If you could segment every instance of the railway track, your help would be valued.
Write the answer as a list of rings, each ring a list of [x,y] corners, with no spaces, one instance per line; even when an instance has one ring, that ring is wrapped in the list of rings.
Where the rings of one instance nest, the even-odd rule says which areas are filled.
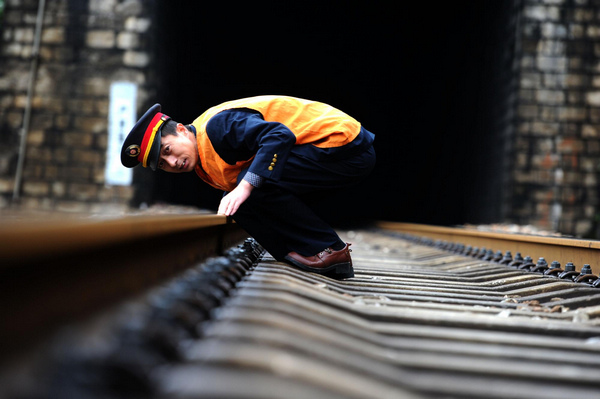
[[[580,258],[556,258],[546,248],[560,246],[559,254],[566,257],[567,243],[533,237],[495,237],[496,241],[479,241],[489,234],[417,225],[382,223],[371,229],[343,232],[344,238],[354,243],[355,278],[341,281],[306,273],[274,260],[250,239],[228,249],[221,244],[231,239],[221,237],[210,255],[189,254],[154,280],[127,301],[86,322],[57,333],[27,363],[35,366],[15,368],[16,361],[8,362],[0,384],[0,397],[30,397],[267,398],[566,398],[597,398],[600,373],[600,291],[595,284],[598,277],[581,269],[585,263],[597,268],[595,242],[570,241]],[[504,258],[507,250],[537,259],[532,266],[496,257],[499,250]],[[560,276],[569,259],[577,259],[575,273]],[[197,226],[166,234],[202,235]],[[562,272],[552,273],[550,263],[560,259]],[[212,220],[219,226],[236,230],[223,219]],[[203,236],[210,237],[216,226],[211,224]],[[545,268],[536,263],[541,256],[548,260]],[[156,266],[165,261],[156,255]],[[129,236],[127,247],[137,240]],[[81,293],[74,290],[70,301]],[[104,241],[101,252],[109,252]],[[129,273],[143,273],[134,267]]]

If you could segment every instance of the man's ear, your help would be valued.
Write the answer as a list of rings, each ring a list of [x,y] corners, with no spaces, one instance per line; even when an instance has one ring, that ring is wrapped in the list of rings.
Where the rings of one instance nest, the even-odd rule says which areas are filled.
[[[189,131],[187,129],[182,123],[177,123],[176,128],[176,132],[179,134],[183,134]]]

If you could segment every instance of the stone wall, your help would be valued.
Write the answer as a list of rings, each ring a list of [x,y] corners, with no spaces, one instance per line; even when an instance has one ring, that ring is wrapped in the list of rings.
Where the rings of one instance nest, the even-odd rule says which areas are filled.
[[[594,236],[598,204],[598,176],[600,165],[600,2],[593,0],[524,0],[518,32],[520,52],[518,56],[520,76],[515,124],[516,133],[512,155],[511,186],[507,187],[508,193],[506,218],[521,224],[532,224],[542,228],[550,228],[569,234]]]
[[[31,104],[31,117],[27,138],[19,205],[25,208],[90,212],[105,209],[124,209],[133,195],[133,186],[110,186],[105,184],[104,172],[107,142],[109,89],[112,82],[125,81],[137,84],[137,110],[144,107],[153,89],[148,83],[152,56],[152,23],[153,1],[125,0],[54,0],[46,2],[39,58]],[[6,0],[0,47],[0,207],[8,207],[12,198],[18,159],[19,133],[23,127],[34,39],[38,0]]]

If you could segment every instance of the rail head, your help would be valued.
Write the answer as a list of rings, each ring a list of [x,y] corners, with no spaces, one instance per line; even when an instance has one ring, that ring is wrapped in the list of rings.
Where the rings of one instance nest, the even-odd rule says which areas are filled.
[[[384,221],[379,221],[376,226],[385,230],[395,231],[436,240],[442,240],[451,242],[497,250],[504,252],[509,250],[513,255],[518,251],[524,256],[531,256],[535,261],[542,256],[548,262],[557,261],[564,265],[569,261],[580,267],[585,264],[590,264],[594,273],[600,269],[600,241],[575,238],[520,234],[500,233],[470,229]]]
[[[26,262],[38,259],[61,254],[71,251],[82,251],[162,236],[229,224],[230,220],[226,216],[209,214],[187,214],[181,215],[162,214],[158,215],[133,215],[115,218],[69,217],[58,218],[55,216],[50,218],[5,220],[0,227],[0,265]]]

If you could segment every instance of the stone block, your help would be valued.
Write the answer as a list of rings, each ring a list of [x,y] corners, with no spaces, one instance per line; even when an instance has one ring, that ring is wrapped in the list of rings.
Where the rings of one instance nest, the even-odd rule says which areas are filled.
[[[32,113],[30,121],[30,130],[39,129],[51,129],[53,126],[54,119],[52,114],[48,113]]]
[[[15,179],[4,176],[5,177],[0,177],[0,193],[12,193],[14,189],[14,180]]]
[[[546,122],[551,122],[558,121],[559,119],[558,114],[558,110],[556,107],[546,106],[540,106],[539,118],[537,119]]]
[[[89,0],[89,12],[92,14],[113,14],[114,10],[118,3],[118,0]]]
[[[531,70],[535,68],[535,58],[532,56],[525,55],[521,58],[520,63],[521,70],[527,71],[525,70]]]
[[[569,38],[574,39],[583,39],[586,33],[586,29],[584,25],[578,24],[569,24],[568,29],[568,34]]]
[[[581,22],[589,22],[594,20],[595,15],[594,10],[586,8],[574,8],[572,14],[572,18],[574,21]]]
[[[46,27],[42,32],[41,41],[45,44],[60,44],[64,43],[65,39],[65,27]]]
[[[52,199],[47,197],[32,197],[22,196],[20,200],[20,205],[22,209],[31,209],[39,211],[53,210],[54,203]]]
[[[22,52],[23,46],[22,44],[15,42],[9,42],[11,43],[7,43],[2,46],[2,55],[6,57],[20,57]]]
[[[76,132],[65,132],[62,136],[63,145],[70,147],[90,147],[93,141],[93,134],[86,132],[74,131]]]
[[[587,218],[592,219],[594,216],[595,218],[596,212],[595,207],[592,205],[586,205],[588,206],[584,206],[584,216]]]
[[[556,140],[556,148],[559,153],[577,153],[583,151],[583,144],[582,140],[577,139],[569,137],[569,138],[558,137]]]
[[[76,165],[73,163],[69,163],[71,164],[60,171],[65,175],[60,177],[70,182],[86,183],[91,181],[91,171],[89,167],[80,165]]]
[[[585,94],[580,91],[571,90],[567,91],[567,103],[574,105],[581,105],[585,103]]]
[[[588,92],[586,95],[586,103],[592,106],[600,106],[600,91],[591,91],[593,92]]]
[[[98,199],[103,202],[116,202],[116,201],[125,203],[129,201],[133,198],[134,190],[132,186],[109,186],[103,185],[99,192]]]
[[[565,154],[562,154],[560,157],[561,167],[565,170],[578,170],[579,168],[579,158],[578,154],[574,153],[569,153]]]
[[[69,185],[68,194],[69,198],[74,199],[80,201],[90,201],[96,198],[98,191],[98,186],[95,184],[78,184],[74,183]]]
[[[140,46],[139,34],[133,32],[129,32],[125,31],[126,32],[120,32],[117,36],[117,48],[122,49],[128,50],[132,50]]]
[[[524,38],[523,39],[521,45],[523,54],[528,58],[530,57],[533,58],[532,55],[536,54],[538,48],[539,38],[536,36],[532,37],[528,36]],[[529,64],[532,68],[533,64],[526,63]]]
[[[565,171],[564,176],[564,180],[563,180],[565,185],[579,185],[583,182],[583,178],[582,174],[578,171]]]
[[[554,6],[534,5],[526,5],[524,8],[524,15],[526,19],[541,21],[554,20],[558,20],[560,16],[560,12],[559,8]]]
[[[546,72],[566,72],[567,68],[567,58],[565,57],[538,56],[536,59],[536,64],[539,70]]]
[[[22,187],[23,194],[30,196],[38,197],[43,196],[47,196],[49,193],[49,184],[46,182],[24,181]]]
[[[554,136],[558,135],[560,127],[558,123],[536,121],[531,123],[531,133],[536,135],[549,136]],[[542,141],[536,140],[536,143]],[[549,142],[552,143],[551,139]]]
[[[98,133],[107,131],[107,126],[108,122],[106,118],[87,116],[80,117],[74,117],[74,127],[78,130],[86,132]]]
[[[558,40],[550,40],[541,40],[537,42],[537,46],[536,53],[548,56],[559,56],[564,55],[565,51],[565,45],[564,41]]]
[[[82,93],[85,96],[99,96],[108,97],[110,88],[110,82],[104,77],[96,76],[89,78],[85,79],[82,84],[83,88]]]
[[[51,183],[51,194],[56,198],[62,198],[66,196],[66,183],[61,181],[55,181]]]
[[[48,162],[33,162],[29,161],[26,165],[23,170],[23,176],[24,180],[43,180],[44,170],[43,164],[44,165]]]
[[[588,25],[586,32],[586,36],[592,39],[596,39],[600,38],[600,26],[598,25]]]
[[[28,161],[43,162],[52,162],[52,151],[48,148],[30,146],[26,148],[26,158]],[[27,167],[33,166],[32,164]]]
[[[538,107],[534,105],[520,105],[517,110],[517,113],[519,117],[524,118],[528,118],[532,119],[536,117],[538,114]]]
[[[543,104],[563,104],[565,101],[565,96],[563,91],[557,90],[536,90],[536,99],[538,103]]]
[[[56,129],[59,129],[64,130],[68,128],[69,128],[71,121],[71,117],[70,115],[65,113],[66,114],[56,114],[54,117],[54,125]]]
[[[144,52],[134,51],[126,51],[123,55],[123,64],[127,66],[134,67],[144,67],[148,66],[150,62],[150,58],[148,54]]]
[[[520,78],[520,86],[523,88],[536,88],[540,87],[542,80],[542,78],[540,74],[536,73],[523,73]]]
[[[586,173],[583,178],[583,182],[584,186],[593,188],[597,187],[598,181],[595,173]]]
[[[581,156],[580,159],[580,168],[582,171],[591,172],[600,172],[600,167],[599,160],[594,157],[585,156]]]
[[[149,27],[151,26],[151,22],[148,18],[128,17],[125,22],[125,28],[127,31],[131,31],[140,33],[144,33],[148,31]]]
[[[141,14],[143,10],[143,4],[138,0],[125,0],[117,5],[115,8],[115,12],[120,15],[127,16],[136,16]]]
[[[559,158],[556,154],[547,153],[545,154],[538,154],[531,156],[531,165],[537,169],[541,169],[548,170],[553,169],[557,167],[559,163]]]
[[[523,153],[518,153],[515,155],[514,162],[514,167],[517,169],[525,169],[529,163],[529,157],[527,154]]]
[[[589,220],[580,220],[575,222],[575,235],[580,236],[584,236],[586,235],[591,231],[592,227],[592,222]]]
[[[27,95],[23,94],[21,95],[17,95],[14,99],[14,103],[15,107],[24,109],[27,105],[28,98]],[[30,104],[33,109],[38,109],[42,108],[42,98],[38,96],[36,96],[31,99],[31,103]]]
[[[16,42],[23,43],[32,43],[34,39],[34,28],[30,27],[18,27],[13,30],[12,35],[12,40]]]
[[[541,33],[542,37],[547,38],[567,38],[568,32],[567,26],[565,24],[553,23],[541,23]]]
[[[94,148],[96,148],[102,150],[106,150],[107,146],[108,136],[107,134],[99,134],[95,136],[94,141]]]
[[[519,90],[519,100],[526,103],[532,103],[536,100],[535,99],[536,90],[528,89],[523,89]]]
[[[88,164],[93,165],[99,163],[103,158],[103,154],[97,151],[91,150],[80,150],[72,152],[72,160],[77,164]]]
[[[600,156],[600,144],[597,140],[590,141],[592,140],[588,141],[586,146],[585,149],[585,153],[591,155]]]
[[[44,138],[45,134],[43,130],[32,130],[28,132],[27,137],[27,144],[30,145],[39,146],[43,144],[44,142]]]
[[[86,45],[91,48],[104,49],[113,48],[115,44],[115,32],[112,30],[95,30],[91,31],[88,31],[86,35]]]
[[[599,135],[600,129],[600,125],[583,124],[581,130],[581,134],[583,138],[597,138]]]
[[[68,100],[68,108],[71,110],[77,110],[77,115],[81,116],[86,115],[93,114],[94,110],[93,105],[93,100],[84,98],[73,98]]]
[[[52,153],[52,157],[53,161],[59,164],[63,164],[63,165],[68,163],[70,159],[70,151],[68,148],[64,147],[61,147],[53,149]]]
[[[559,107],[557,108],[559,120],[564,121],[583,121],[587,118],[588,112],[587,114],[587,109],[583,107],[578,107],[569,106],[565,107]]]

